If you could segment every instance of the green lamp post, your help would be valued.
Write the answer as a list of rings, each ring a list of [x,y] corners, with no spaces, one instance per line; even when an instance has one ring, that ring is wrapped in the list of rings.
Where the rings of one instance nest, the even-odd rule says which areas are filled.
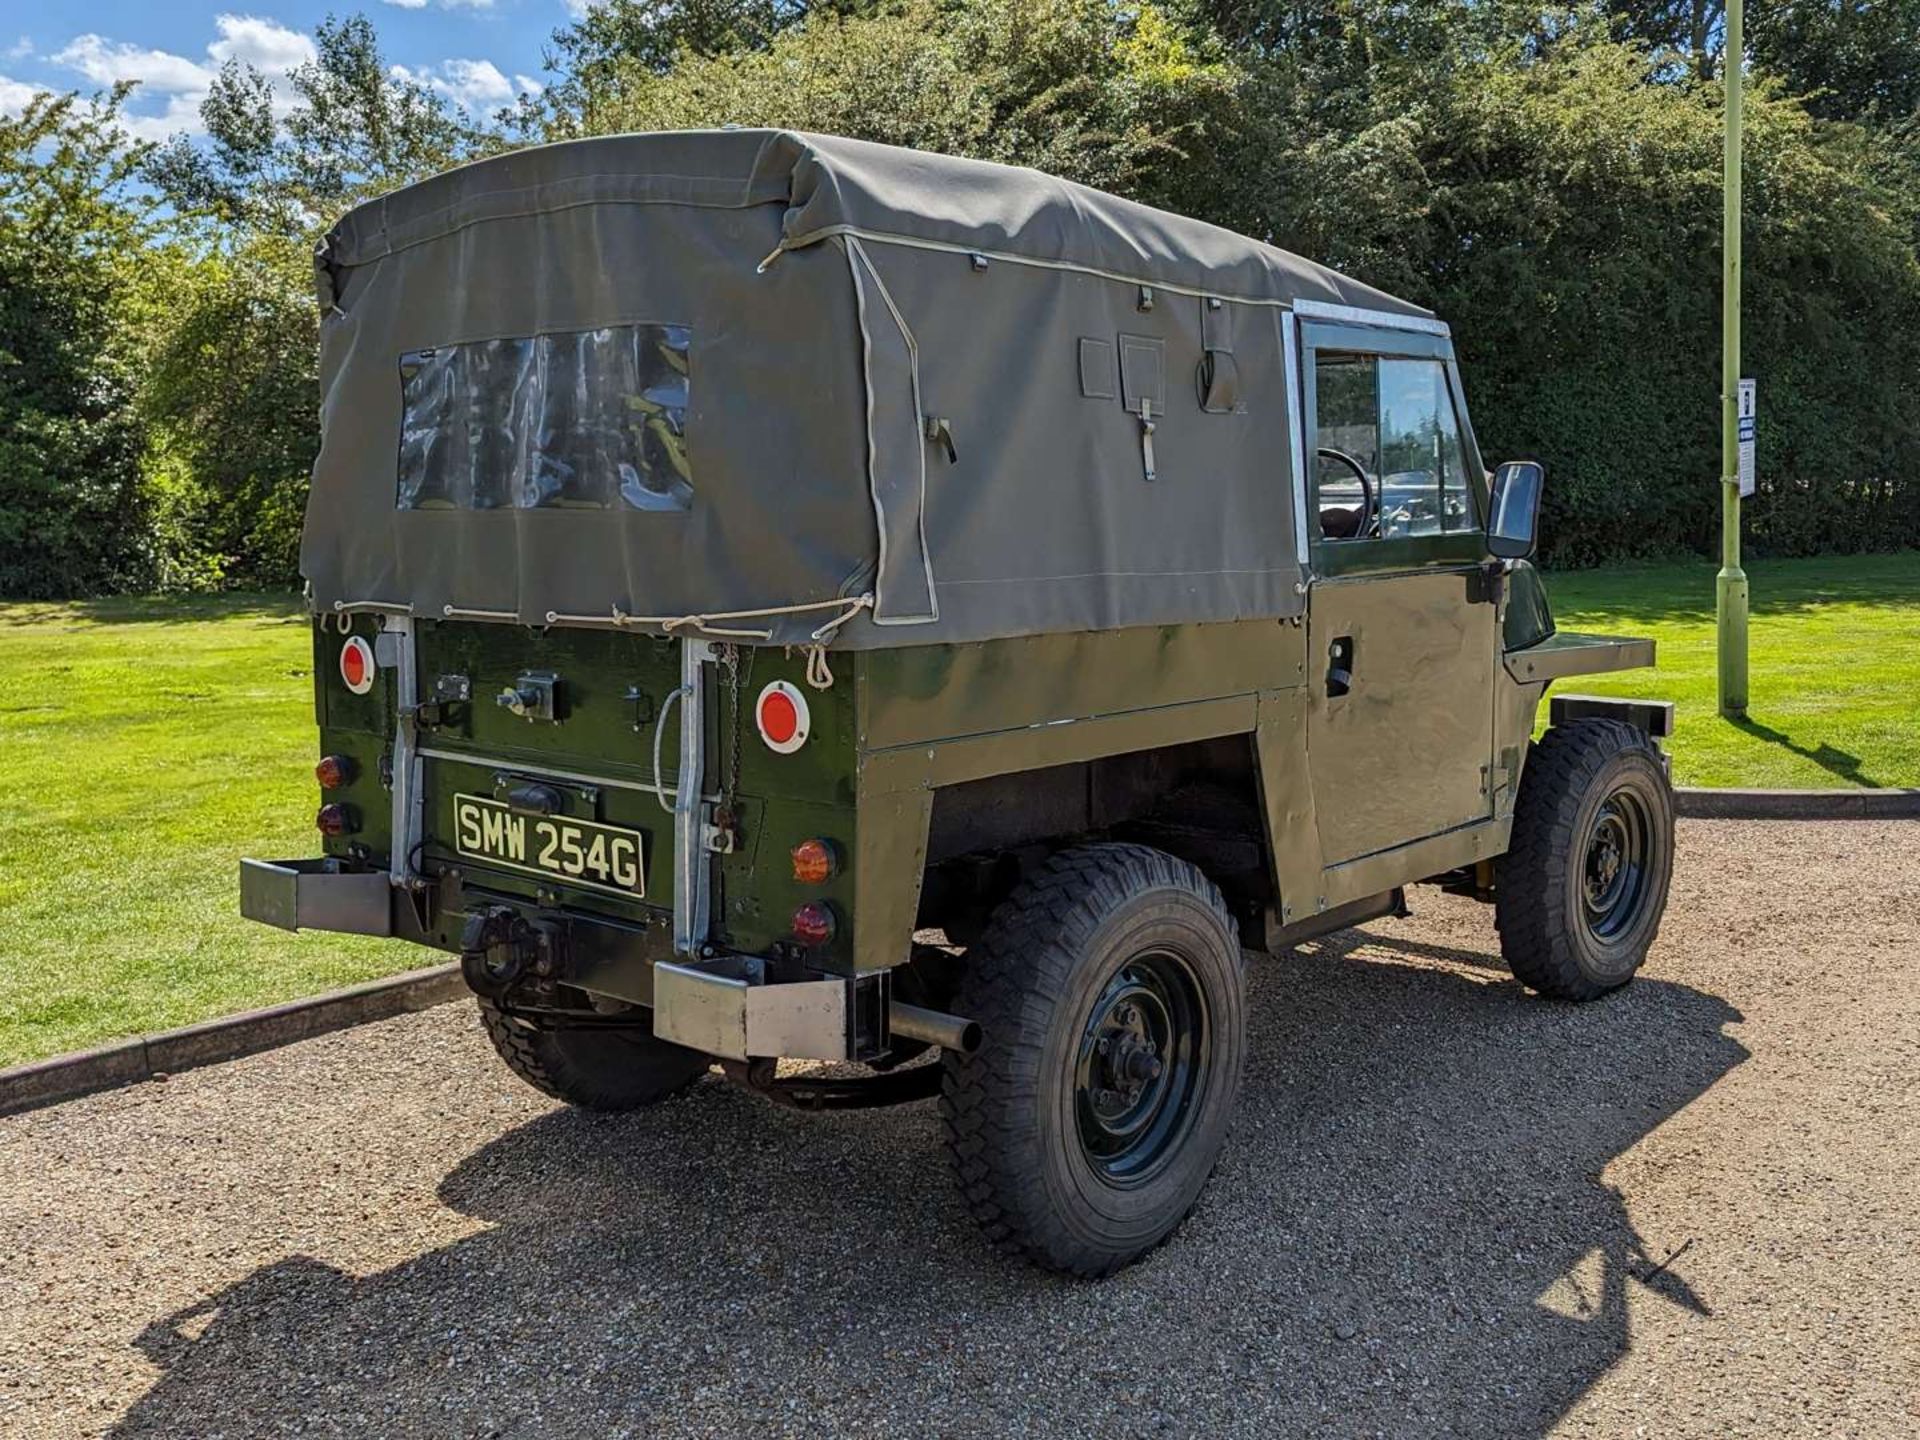
[[[1716,578],[1719,714],[1728,717],[1744,716],[1748,705],[1748,579],[1741,566],[1741,475],[1740,454],[1742,417],[1741,388],[1740,324],[1743,38],[1742,0],[1727,0],[1723,70],[1725,101],[1723,248],[1722,467],[1722,566]]]

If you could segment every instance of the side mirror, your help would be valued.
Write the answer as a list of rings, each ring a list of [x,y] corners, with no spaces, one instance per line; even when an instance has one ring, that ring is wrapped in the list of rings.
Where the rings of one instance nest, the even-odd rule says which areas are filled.
[[[1535,549],[1537,520],[1544,479],[1544,468],[1538,461],[1524,460],[1504,462],[1496,470],[1491,489],[1491,513],[1487,529],[1488,549],[1498,558],[1519,559],[1529,557]]]

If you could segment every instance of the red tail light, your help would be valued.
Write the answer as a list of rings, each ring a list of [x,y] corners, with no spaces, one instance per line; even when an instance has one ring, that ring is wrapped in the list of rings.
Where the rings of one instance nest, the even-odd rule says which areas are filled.
[[[333,790],[350,783],[354,776],[356,767],[350,757],[339,755],[330,755],[323,758],[315,767],[315,777],[322,790]]]
[[[329,836],[338,836],[351,833],[358,828],[351,807],[336,803],[321,806],[316,815],[315,824],[322,834]]]
[[[837,928],[833,908],[825,902],[815,901],[800,906],[794,913],[791,933],[803,944],[814,947],[823,946],[832,940]]]

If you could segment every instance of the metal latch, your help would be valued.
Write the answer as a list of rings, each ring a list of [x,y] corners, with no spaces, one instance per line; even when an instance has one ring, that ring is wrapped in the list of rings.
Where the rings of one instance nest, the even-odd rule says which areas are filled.
[[[512,687],[502,691],[496,698],[496,704],[529,722],[558,722],[559,677],[552,671],[527,671],[518,676]]]
[[[471,697],[471,685],[467,676],[460,674],[443,674],[436,678],[431,698],[414,707],[413,716],[416,724],[429,729],[446,723],[451,706],[469,701]]]

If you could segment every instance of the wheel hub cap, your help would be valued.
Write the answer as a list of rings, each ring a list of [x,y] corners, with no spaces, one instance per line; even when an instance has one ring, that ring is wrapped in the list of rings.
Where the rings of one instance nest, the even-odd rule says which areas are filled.
[[[1120,968],[1094,1003],[1083,1029],[1075,1078],[1079,1133],[1084,1155],[1109,1182],[1125,1185],[1145,1179],[1184,1136],[1201,1084],[1206,1038],[1204,1009],[1192,974],[1178,957],[1159,951],[1145,953]]]
[[[1600,939],[1611,939],[1635,923],[1648,887],[1646,873],[1652,850],[1652,829],[1649,815],[1639,798],[1623,791],[1611,796],[1596,815],[1587,840],[1582,869],[1582,888],[1586,920],[1590,931]]]

